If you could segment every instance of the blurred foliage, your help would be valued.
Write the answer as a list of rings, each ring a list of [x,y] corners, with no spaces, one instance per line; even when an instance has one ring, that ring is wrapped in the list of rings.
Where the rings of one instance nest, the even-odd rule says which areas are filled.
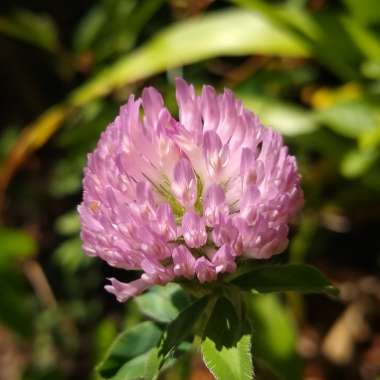
[[[192,0],[83,0],[63,2],[5,0],[0,6],[0,74],[2,86],[0,149],[0,196],[2,224],[0,231],[0,325],[5,328],[21,358],[8,364],[11,375],[0,367],[0,378],[37,380],[64,379],[101,379],[93,370],[95,363],[105,356],[100,373],[108,378],[120,359],[105,353],[116,334],[126,328],[125,337],[140,329],[154,341],[156,330],[173,320],[189,301],[176,286],[154,290],[125,305],[118,305],[103,289],[104,279],[113,275],[133,279],[134,273],[118,272],[82,255],[76,206],[80,201],[82,171],[87,153],[93,149],[101,132],[114,117],[119,107],[131,93],[139,94],[144,85],[154,85],[164,94],[170,109],[176,113],[173,97],[173,79],[181,74],[199,89],[204,82],[219,88],[229,87],[267,124],[282,132],[302,171],[306,202],[304,214],[293,231],[289,249],[281,258],[296,262],[312,262],[324,267],[337,282],[346,273],[379,275],[380,245],[378,237],[380,209],[380,7],[377,0]],[[312,321],[309,297],[294,299],[255,295],[251,301],[256,334],[253,340],[258,378],[301,379],[311,359],[299,354],[299,330]],[[135,379],[155,367],[155,353],[139,348],[140,335],[134,340],[138,353],[122,350],[124,367],[115,379]],[[179,365],[165,369],[162,380],[188,379],[197,368],[190,347],[183,347]],[[361,371],[355,361],[333,372],[326,369],[323,379],[338,378],[374,380],[379,373]],[[0,352],[11,350],[12,344],[0,345]]]

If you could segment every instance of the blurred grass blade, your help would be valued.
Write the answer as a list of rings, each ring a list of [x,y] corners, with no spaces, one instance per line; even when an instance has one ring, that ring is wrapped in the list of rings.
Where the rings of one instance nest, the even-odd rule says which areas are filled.
[[[88,50],[95,56],[95,60],[98,62],[116,54],[124,53],[133,47],[140,31],[162,5],[165,0],[157,0],[153,1],[149,0],[140,1],[132,0],[127,2],[123,0],[114,0],[111,7],[109,2],[99,2],[94,5],[81,21],[74,35],[73,41],[74,47],[77,52],[83,52]],[[112,23],[108,22],[112,18]]]
[[[298,7],[290,6],[273,6],[261,0],[231,0],[231,2],[241,6],[242,7],[256,11],[266,15],[273,20],[285,26],[293,32],[299,33],[301,32],[304,37],[307,37],[311,40],[316,40],[322,38],[323,31],[317,23],[315,23],[311,15]]]
[[[378,0],[342,0],[346,5],[348,9],[353,15],[358,20],[363,23],[367,24],[376,23],[380,22],[380,9]]]
[[[17,230],[4,228],[0,228],[0,245],[1,249],[0,254],[0,270],[1,270],[16,262],[27,258],[33,255],[37,252],[37,245],[34,239],[29,235],[21,230]]]
[[[34,45],[51,52],[57,51],[59,47],[59,43],[55,25],[49,17],[35,14],[27,10],[23,10],[19,9],[6,17],[0,17],[0,33],[5,35]]]
[[[284,5],[271,5],[261,0],[230,0],[234,3],[251,10],[259,12],[269,18],[275,23],[283,28],[292,35],[300,39],[308,48],[316,58],[339,77],[343,79],[356,79],[358,76],[355,65],[360,58],[360,50],[353,41],[343,24],[341,14],[330,12],[320,12],[312,14],[303,9]]]
[[[247,298],[248,311],[253,327],[253,332],[254,350],[256,358],[262,359],[269,365],[273,372],[277,373],[279,378],[284,379],[300,380],[302,377],[302,363],[297,354],[297,333],[295,323],[290,312],[280,300],[278,296],[273,294],[261,295],[250,295]]]
[[[378,60],[380,57],[380,41],[379,37],[367,28],[363,26],[355,19],[347,17],[342,18],[342,23],[349,34],[358,47],[367,58],[373,60]]]
[[[35,122],[24,128],[17,141],[11,150],[9,155],[5,161],[0,173],[0,206],[2,203],[3,194],[13,174],[31,152],[36,150],[44,144],[56,130],[64,120],[72,111],[72,107],[62,104],[49,109],[40,116]]]
[[[76,209],[74,209],[62,215],[56,219],[55,225],[55,229],[59,234],[69,236],[75,235],[79,232],[80,228],[80,224],[79,217],[78,213]]]
[[[356,100],[338,103],[327,108],[316,111],[316,117],[318,121],[326,125],[337,133],[350,138],[358,138],[361,134],[370,132],[376,130],[377,126],[377,114],[376,107],[371,105],[368,101],[361,100]]]
[[[73,92],[68,98],[68,103],[56,106],[48,110],[37,120],[24,130],[6,162],[0,177],[0,194],[3,192],[13,174],[22,163],[29,153],[37,149],[46,142],[53,133],[58,129],[62,122],[72,112],[72,106],[82,106],[93,100],[127,84],[174,67],[221,55],[267,54],[271,55],[304,57],[309,55],[308,49],[298,38],[275,26],[264,17],[249,11],[234,9],[216,12],[175,24],[162,31],[140,48],[123,57]]]
[[[277,130],[282,134],[286,136],[296,136],[302,134],[310,133],[314,131],[319,127],[313,113],[294,104],[279,101],[276,99],[266,98],[259,96],[239,96],[243,101],[245,106],[259,115],[264,124],[269,126]]]
[[[102,6],[101,7],[102,3],[96,3],[86,14],[80,22],[74,35],[73,45],[75,50],[78,52],[82,52],[90,48],[99,35],[100,32],[104,26],[107,21],[107,16]]]
[[[354,148],[347,153],[343,158],[341,164],[341,172],[345,177],[350,178],[356,178],[362,175],[375,163],[379,156],[379,153],[375,150],[370,149],[368,150],[361,150]]]
[[[76,105],[82,105],[95,98],[106,94],[114,89],[122,87],[126,84],[174,67],[192,63],[215,56],[228,55],[264,54],[295,57],[304,57],[310,54],[302,41],[269,22],[264,16],[244,10],[231,9],[226,11],[215,12],[175,24],[160,32],[142,47],[121,59],[100,73],[88,83],[75,91],[70,98],[71,102]]]

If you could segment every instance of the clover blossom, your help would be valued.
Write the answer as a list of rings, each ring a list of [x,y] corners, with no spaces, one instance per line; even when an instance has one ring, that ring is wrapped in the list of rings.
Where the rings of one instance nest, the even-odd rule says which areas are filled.
[[[113,278],[105,288],[116,296],[120,302],[140,293],[155,284],[163,284],[180,278],[204,283],[217,280],[223,273],[234,272],[242,259],[266,259],[283,251],[287,247],[288,225],[303,204],[303,196],[295,158],[289,154],[279,133],[263,126],[257,116],[245,109],[229,89],[218,95],[212,86],[204,86],[200,95],[196,95],[194,88],[182,79],[176,79],[176,95],[179,111],[179,122],[171,116],[159,92],[151,87],[144,89],[140,100],[132,95],[117,117],[102,134],[95,151],[89,155],[83,182],[83,201],[79,207],[83,248],[89,256],[98,256],[114,267],[142,272],[140,279],[125,284]]]

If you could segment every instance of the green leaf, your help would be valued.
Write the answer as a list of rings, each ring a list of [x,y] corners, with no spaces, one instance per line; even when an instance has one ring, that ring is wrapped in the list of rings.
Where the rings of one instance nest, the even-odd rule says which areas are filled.
[[[136,298],[135,301],[143,314],[157,321],[164,323],[168,323],[175,319],[181,310],[188,306],[190,301],[187,295],[179,285],[175,284],[169,284],[167,285],[154,287],[148,292]]]
[[[314,267],[308,265],[298,264],[289,264],[285,265],[265,265],[259,266],[244,274],[232,280],[233,284],[245,290],[253,290],[260,293],[264,293],[290,291],[296,291],[306,293],[316,293],[323,292],[337,295],[337,289]]]
[[[160,359],[158,347],[154,347],[146,353],[135,358],[129,361],[122,366],[115,375],[110,378],[110,380],[156,380],[158,377],[160,369]],[[176,359],[172,358],[163,366],[163,370],[164,370],[173,365],[176,361]]]
[[[196,301],[183,310],[167,327],[166,333],[163,338],[161,345],[161,355],[165,357],[168,353],[176,347],[186,338],[191,334],[196,323],[200,318],[209,301],[209,297],[206,296]]]
[[[142,47],[127,55],[101,72],[89,82],[75,91],[70,98],[70,102],[75,105],[83,105],[93,99],[108,93],[129,83],[171,68],[222,55],[237,55],[256,54],[303,57],[309,55],[307,48],[297,37],[274,25],[263,16],[249,11],[233,9],[223,11],[213,12],[175,24],[158,33]]]
[[[241,310],[235,310],[235,308],[227,298],[223,296],[218,299],[214,307],[205,329],[204,336],[213,341],[217,349],[221,349],[223,346],[228,347],[235,345],[242,335],[242,325]]]
[[[97,367],[97,371],[105,378],[109,378],[115,375],[123,365],[135,359],[135,361],[128,367],[135,368],[137,363],[140,361],[136,358],[146,353],[151,349],[158,344],[161,334],[161,330],[156,325],[151,322],[143,322],[127,330],[118,336],[108,351],[104,359]]]
[[[110,377],[111,380],[139,380],[144,379],[146,363],[149,358],[151,350],[148,353],[138,356],[132,359],[123,365],[121,367],[114,376]]]
[[[25,259],[35,254],[37,250],[37,245],[34,239],[29,235],[23,231],[19,230],[4,228],[0,228],[0,245],[1,249],[0,260],[0,269],[8,267],[9,264],[13,264],[19,260]]]
[[[160,362],[159,349],[156,347],[150,351],[147,359],[145,364],[144,373],[144,380],[154,380],[158,377],[160,366]]]
[[[250,335],[243,335],[239,341],[235,346],[228,348],[225,347],[218,349],[213,341],[207,338],[202,342],[201,348],[203,359],[207,367],[217,380],[252,380],[254,375],[251,353],[251,339]]]

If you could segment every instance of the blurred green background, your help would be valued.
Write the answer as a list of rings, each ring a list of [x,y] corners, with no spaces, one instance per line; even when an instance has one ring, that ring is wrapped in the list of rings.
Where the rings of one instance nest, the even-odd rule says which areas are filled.
[[[173,81],[176,76],[182,76],[199,88],[206,82],[221,90],[228,86],[267,124],[283,133],[292,153],[296,155],[302,172],[306,203],[303,215],[292,231],[291,244],[281,260],[312,263],[326,273],[341,290],[341,299],[335,300],[322,296],[252,297],[252,311],[256,331],[253,340],[258,379],[313,380],[380,380],[380,370],[380,12],[380,0],[307,0],[267,1],[245,0],[75,0],[2,0],[0,6],[0,81],[1,85],[0,130],[0,380],[100,379],[93,369],[119,331],[151,316],[164,323],[172,306],[167,299],[170,289],[162,292],[162,302],[155,311],[146,307],[146,298],[120,305],[102,289],[106,278],[115,275],[116,271],[82,254],[76,208],[81,199],[81,176],[87,153],[93,149],[99,135],[131,93],[139,94],[145,85],[155,85],[164,95],[170,108],[175,112]],[[189,354],[162,375],[165,380],[212,379],[196,354]],[[118,272],[117,277],[129,275]]]

